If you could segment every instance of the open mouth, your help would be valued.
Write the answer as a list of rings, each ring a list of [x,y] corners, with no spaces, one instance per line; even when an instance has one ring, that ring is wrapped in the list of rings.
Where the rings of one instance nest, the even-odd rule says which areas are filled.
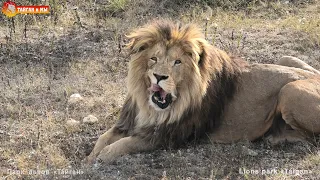
[[[152,102],[156,104],[159,108],[164,109],[168,107],[172,102],[172,95],[163,90],[160,86],[156,84],[151,84],[153,85],[149,88],[149,92],[150,91],[153,93],[151,98]]]

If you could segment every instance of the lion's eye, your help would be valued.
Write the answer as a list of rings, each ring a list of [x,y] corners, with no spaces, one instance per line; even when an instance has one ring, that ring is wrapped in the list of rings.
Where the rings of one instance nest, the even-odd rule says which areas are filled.
[[[149,59],[155,62],[157,62],[157,57],[152,57]]]
[[[181,64],[181,60],[175,60],[174,65],[178,65]]]

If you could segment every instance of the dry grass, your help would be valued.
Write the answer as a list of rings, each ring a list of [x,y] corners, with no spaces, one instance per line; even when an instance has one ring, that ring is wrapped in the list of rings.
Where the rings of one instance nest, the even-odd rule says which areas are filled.
[[[255,3],[243,4],[240,9],[227,8],[217,5],[206,6],[205,1],[187,1],[183,3],[176,1],[150,1],[138,0],[132,1],[114,0],[104,4],[97,1],[77,1],[73,2],[61,1],[49,1],[54,12],[49,16],[16,16],[13,21],[1,15],[0,20],[0,139],[2,143],[0,147],[0,176],[6,179],[24,178],[29,179],[39,178],[44,179],[59,178],[90,179],[107,177],[111,179],[127,178],[138,179],[184,179],[189,177],[193,179],[262,179],[298,179],[302,178],[319,179],[320,175],[319,156],[319,143],[314,145],[306,144],[286,144],[276,147],[271,147],[262,140],[253,143],[243,142],[231,145],[214,144],[203,142],[197,145],[191,144],[178,150],[160,150],[153,152],[124,156],[113,164],[100,167],[82,168],[80,162],[91,150],[97,137],[112,125],[117,119],[126,94],[125,81],[128,57],[123,46],[126,42],[124,35],[132,29],[156,17],[179,19],[185,22],[195,22],[207,29],[207,38],[218,47],[238,55],[251,62],[272,63],[285,54],[299,57],[320,70],[319,34],[320,30],[320,3],[300,5],[275,1],[268,3]],[[279,169],[291,169],[310,170],[310,173],[299,175],[277,173],[268,175],[242,174],[238,171],[243,168],[256,170]],[[100,120],[93,124],[81,123],[82,119],[91,113]],[[80,93],[84,99],[76,103],[69,103],[68,99],[72,93]],[[71,118],[81,122],[78,126],[70,126],[65,123]],[[40,172],[29,175],[29,170],[43,170],[44,174]],[[31,1],[22,1],[17,4],[31,4]],[[80,170],[75,173],[60,170]],[[116,3],[113,8],[111,8],[111,3]],[[44,173],[49,169],[49,174]]]

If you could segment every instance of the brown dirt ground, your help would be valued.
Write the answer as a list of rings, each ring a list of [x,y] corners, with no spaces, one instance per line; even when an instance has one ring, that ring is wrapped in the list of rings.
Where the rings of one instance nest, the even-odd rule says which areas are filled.
[[[255,142],[241,142],[229,145],[211,143],[207,139],[196,144],[192,143],[178,149],[161,149],[157,151],[123,156],[113,163],[97,165],[92,167],[82,166],[81,161],[92,149],[96,139],[116,122],[126,95],[125,79],[127,72],[128,57],[124,46],[126,42],[125,34],[134,28],[154,18],[160,17],[178,19],[184,22],[197,22],[204,30],[207,26],[207,38],[217,46],[250,62],[273,63],[283,55],[297,56],[319,70],[320,68],[320,3],[316,1],[310,4],[273,3],[271,8],[261,4],[248,10],[222,10],[218,8],[212,8],[188,1],[181,6],[165,1],[161,3],[156,1],[148,2],[136,1],[123,12],[109,14],[103,11],[92,14],[79,6],[79,15],[84,27],[80,27],[74,12],[70,8],[73,4],[57,10],[60,14],[55,25],[54,15],[45,17],[23,16],[15,17],[15,30],[10,37],[13,22],[1,14],[0,19],[0,169],[0,177],[6,179],[154,179],[320,179],[320,138],[315,136],[316,144],[286,143],[272,148],[263,138]],[[68,103],[69,96],[74,93],[80,93],[85,99],[75,104]],[[95,115],[100,121],[93,124],[81,123],[82,119],[89,114]],[[68,126],[65,121],[71,118],[81,122],[79,126]],[[49,170],[49,175],[38,172],[30,175],[30,170]],[[25,21],[27,23],[27,37],[24,36]],[[241,174],[245,170],[252,170],[251,173]],[[297,173],[289,170],[305,170]],[[206,16],[211,18],[206,25]]]

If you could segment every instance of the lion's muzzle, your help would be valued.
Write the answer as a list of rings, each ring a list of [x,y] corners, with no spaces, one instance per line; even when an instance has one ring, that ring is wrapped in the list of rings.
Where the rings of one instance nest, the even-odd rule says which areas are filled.
[[[157,84],[152,84],[150,88],[148,90],[152,92],[153,93],[151,97],[152,102],[158,106],[159,108],[164,109],[168,107],[172,102],[172,95],[169,93],[168,93]]]

